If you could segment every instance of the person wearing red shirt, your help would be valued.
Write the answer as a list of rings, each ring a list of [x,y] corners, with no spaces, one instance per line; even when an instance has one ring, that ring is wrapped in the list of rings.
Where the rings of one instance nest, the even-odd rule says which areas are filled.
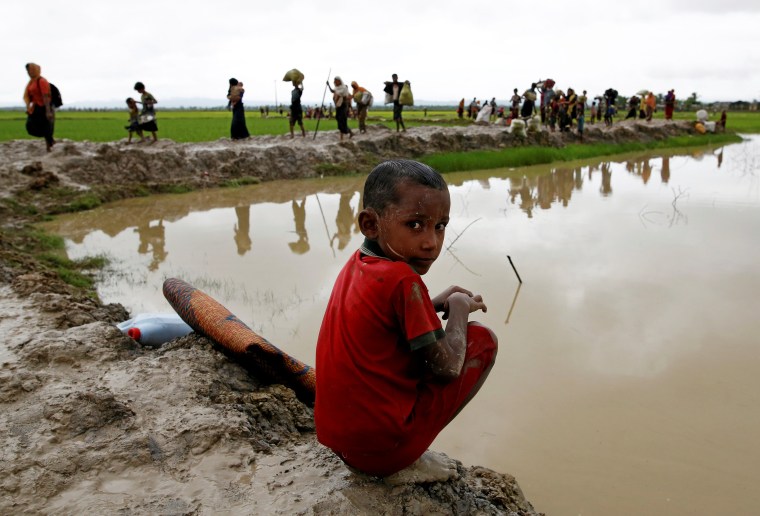
[[[336,453],[348,466],[391,483],[445,481],[456,475],[455,463],[444,456],[426,451],[437,435],[479,391],[492,367],[497,353],[497,339],[491,330],[468,319],[471,312],[488,310],[481,296],[455,285],[431,299],[421,277],[428,271],[441,252],[450,208],[449,189],[440,174],[425,164],[409,160],[390,160],[377,165],[367,178],[364,189],[364,208],[359,215],[359,226],[365,237],[364,245],[354,253],[337,277],[320,330],[316,355],[317,386],[314,413],[318,440]],[[445,332],[438,316],[439,311],[447,321]]]
[[[41,75],[41,66],[35,63],[27,63],[25,66],[30,79],[24,91],[24,100],[28,116],[26,124],[27,132],[31,135],[45,138],[47,151],[50,152],[55,142],[53,137],[54,125],[54,107],[51,102],[51,90],[49,82]]]

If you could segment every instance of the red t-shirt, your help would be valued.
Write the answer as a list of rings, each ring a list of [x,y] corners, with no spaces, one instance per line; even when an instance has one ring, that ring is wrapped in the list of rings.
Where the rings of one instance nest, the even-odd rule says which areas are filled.
[[[374,253],[366,242],[364,247],[353,255],[338,276],[322,323],[317,346],[316,367],[317,386],[314,413],[318,441],[336,451],[373,451],[392,450],[407,436],[411,427],[407,425],[417,397],[417,388],[424,375],[423,359],[417,351],[445,336],[440,321],[421,277],[408,264],[387,259]]]
[[[50,95],[51,91],[49,83],[43,76],[30,81],[27,87],[28,94],[33,103],[39,106],[45,106],[43,95]]]

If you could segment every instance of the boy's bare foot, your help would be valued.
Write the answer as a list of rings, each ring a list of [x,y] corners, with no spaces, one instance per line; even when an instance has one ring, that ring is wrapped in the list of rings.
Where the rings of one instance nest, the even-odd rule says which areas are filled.
[[[448,457],[444,454],[435,452],[428,450],[416,461],[408,467],[383,479],[386,484],[391,485],[398,485],[412,483],[444,482],[458,477],[456,462]]]

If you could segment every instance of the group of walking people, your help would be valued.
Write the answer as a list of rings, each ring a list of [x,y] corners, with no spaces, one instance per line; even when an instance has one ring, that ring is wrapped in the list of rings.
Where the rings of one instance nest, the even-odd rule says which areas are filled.
[[[361,86],[355,81],[351,82],[351,93],[340,77],[336,76],[333,81],[335,88],[331,87],[328,80],[327,85],[333,96],[333,102],[336,108],[335,117],[337,122],[341,141],[346,134],[350,139],[354,134],[348,126],[348,119],[352,99],[356,105],[355,114],[359,124],[360,133],[366,133],[366,120],[369,108],[374,102],[373,95],[365,88]],[[384,90],[386,103],[393,103],[393,120],[396,124],[396,131],[406,131],[402,113],[404,105],[410,105],[403,98],[404,87],[410,88],[410,81],[399,82],[397,74],[392,74],[392,80],[384,82]]]
[[[603,119],[606,124],[611,126],[616,109],[617,90],[610,88],[601,96],[597,96],[590,103],[585,89],[580,95],[572,88],[568,88],[566,92],[560,89],[555,89],[555,80],[547,79],[534,83],[521,95],[516,87],[509,100],[508,109],[496,105],[495,98],[483,103],[483,108],[475,97],[465,108],[465,98],[461,99],[457,108],[457,114],[460,119],[466,114],[478,123],[489,123],[494,116],[497,124],[510,125],[513,119],[527,121],[539,116],[542,124],[548,127],[550,131],[568,132],[575,127],[582,138],[586,117],[586,111],[590,110],[588,121],[592,124]],[[633,96],[629,101],[629,112],[627,118],[639,117],[650,122],[657,107],[657,98],[652,91],[643,91],[638,94],[643,97]],[[676,102],[674,90],[671,89],[664,98],[665,120],[672,120]]]
[[[51,151],[56,142],[54,138],[55,120],[55,110],[62,105],[61,92],[41,74],[41,68],[40,64],[29,62],[25,66],[30,79],[24,91],[23,97],[27,114],[26,128],[28,135],[45,138],[47,152]],[[158,129],[154,107],[157,101],[153,95],[146,91],[145,86],[142,82],[136,82],[134,88],[140,95],[139,102],[131,97],[125,99],[129,112],[129,120],[126,128],[129,134],[127,143],[131,143],[134,134],[138,135],[141,141],[146,141],[144,133],[149,132],[152,136],[152,142],[157,141],[157,133]]]
[[[137,81],[133,87],[140,95],[140,102],[130,97],[125,100],[129,110],[129,122],[126,128],[128,131],[128,144],[132,142],[133,134],[137,134],[140,138],[140,142],[148,141],[143,134],[150,131],[152,138],[151,142],[156,142],[158,128],[156,120],[155,105],[158,102],[152,94],[146,91],[144,83]],[[138,104],[142,107],[138,110]]]
[[[369,108],[375,102],[371,92],[354,81],[350,82],[351,90],[340,76],[334,76],[332,85],[327,81],[326,88],[330,90],[335,108],[335,114],[341,142],[347,135],[349,139],[353,137],[353,132],[348,125],[348,118],[352,112],[358,121],[360,134],[367,132],[366,121]],[[228,100],[228,109],[232,110],[231,139],[236,140],[248,138],[250,135],[246,125],[243,101],[244,88],[243,83],[231,77],[227,96]],[[301,100],[304,90],[303,75],[295,69],[288,73],[293,72],[291,96],[288,117],[289,121],[290,137],[294,139],[296,126],[300,129],[301,136],[306,137],[303,121],[304,112]],[[392,81],[385,82],[386,103],[393,103],[393,119],[396,123],[397,131],[406,130],[402,116],[403,106],[402,93],[404,86],[409,87],[409,82],[402,83],[398,81],[398,75],[392,74]],[[352,100],[356,108],[352,110]]]
[[[582,137],[586,110],[590,107],[590,124],[603,118],[607,125],[611,125],[616,111],[615,104],[618,92],[611,88],[588,105],[586,90],[579,96],[571,87],[565,92],[554,88],[555,80],[547,79],[534,83],[521,95],[515,87],[507,109],[497,106],[495,97],[482,104],[475,97],[466,108],[465,99],[461,99],[457,108],[458,117],[463,118],[464,114],[480,123],[490,123],[494,117],[497,123],[507,125],[517,119],[528,120],[539,114],[541,122],[553,131],[567,132],[575,126]],[[26,69],[30,79],[24,93],[27,115],[27,132],[33,136],[44,137],[48,152],[54,145],[55,108],[61,105],[60,93],[41,73],[41,66],[35,63],[26,63]],[[348,125],[349,114],[353,114],[359,122],[359,133],[365,133],[368,111],[374,100],[369,90],[352,81],[349,88],[340,76],[334,76],[332,86],[328,81],[326,86],[331,92],[340,139],[353,138],[353,132]],[[157,140],[158,127],[155,110],[156,99],[139,80],[133,87],[140,94],[139,101],[131,97],[126,99],[129,112],[128,143],[132,143],[133,135],[137,134],[142,142],[147,141],[144,133],[151,133],[153,143]],[[234,141],[251,137],[246,124],[243,98],[245,90],[241,81],[230,77],[227,94],[228,108],[232,113],[230,136]],[[392,74],[391,80],[384,83],[385,104],[393,104],[393,118],[397,131],[406,131],[403,116],[403,106],[412,104],[410,81],[399,81],[397,74]],[[303,124],[304,112],[301,102],[304,87],[302,74],[300,79],[294,80],[289,113],[290,137],[295,137],[294,130],[298,124],[302,138],[307,135]],[[657,105],[657,97],[649,90],[633,96],[628,101],[629,110],[626,119],[637,117],[651,121]],[[664,98],[665,120],[672,120],[675,107],[675,92],[671,89]]]

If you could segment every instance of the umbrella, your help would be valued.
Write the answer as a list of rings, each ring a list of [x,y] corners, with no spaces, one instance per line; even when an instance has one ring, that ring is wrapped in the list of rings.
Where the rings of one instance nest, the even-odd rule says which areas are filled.
[[[644,89],[637,91],[636,95],[646,95],[648,94],[650,90]]]

